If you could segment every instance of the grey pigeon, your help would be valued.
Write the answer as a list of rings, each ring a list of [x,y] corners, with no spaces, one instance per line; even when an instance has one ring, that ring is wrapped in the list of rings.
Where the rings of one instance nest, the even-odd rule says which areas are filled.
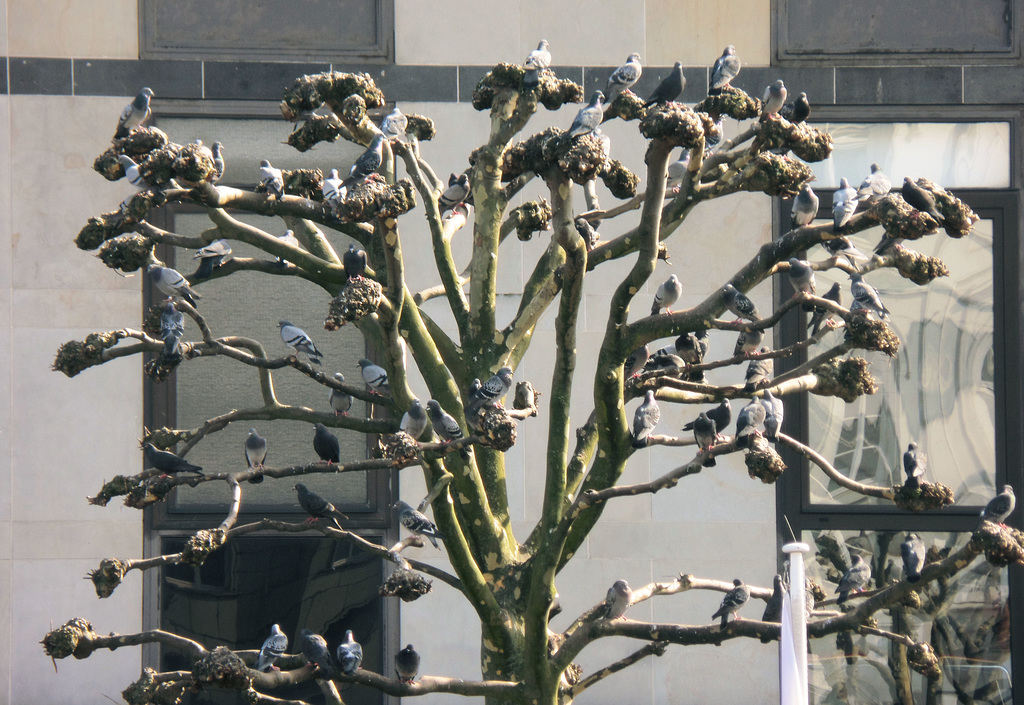
[[[340,460],[340,442],[337,437],[333,434],[321,423],[316,423],[314,426],[314,436],[313,443],[314,449],[320,459],[329,463],[338,463]]]
[[[464,437],[463,431],[455,419],[441,408],[439,403],[431,398],[426,405],[427,413],[434,431],[446,442],[456,441]],[[471,457],[467,448],[461,447],[460,454],[467,462]]]
[[[746,356],[756,351],[764,340],[765,334],[765,329],[757,329],[749,331],[740,331],[733,351],[733,356],[745,355]]]
[[[143,177],[140,172],[139,166],[129,155],[118,155],[118,161],[125,170],[125,174],[126,178],[130,184],[140,190],[144,190],[150,188],[150,184]]]
[[[659,371],[668,370],[679,371],[685,369],[686,365],[685,361],[680,357],[671,352],[667,352],[663,349],[658,351],[653,355],[650,358],[644,369],[647,370]]]
[[[323,637],[309,629],[303,629],[300,633],[298,644],[301,652],[308,662],[318,667],[325,678],[331,678],[335,673],[335,668],[326,641]]]
[[[448,187],[443,191],[438,200],[438,204],[439,210],[442,214],[448,210],[454,208],[457,204],[466,202],[470,195],[471,191],[471,185],[467,174],[456,175],[450,174]]]
[[[400,500],[393,505],[398,510],[400,523],[411,532],[416,535],[425,536],[435,548],[440,549],[436,539],[445,540],[434,523],[423,514],[404,501]]]
[[[418,439],[426,429],[428,422],[428,418],[425,410],[419,399],[413,399],[407,411],[402,417],[400,423],[400,430],[406,433],[414,439]]]
[[[609,589],[606,595],[604,619],[611,620],[617,619],[623,616],[629,607],[632,597],[632,591],[626,580],[617,580]]]
[[[674,273],[657,289],[652,306],[651,315],[657,315],[663,307],[669,313],[671,313],[671,307],[679,298],[682,292],[681,282]]]
[[[442,216],[442,223],[446,233],[455,233],[465,225],[469,218],[470,210],[470,206],[465,203],[459,203]]]
[[[866,260],[869,258],[855,247],[849,237],[841,236],[822,241],[822,246],[833,256],[844,256],[854,266],[857,260]],[[883,234],[883,241],[888,241],[888,237]]]
[[[199,294],[192,290],[187,280],[176,270],[153,263],[147,267],[147,273],[151,282],[159,291],[168,296],[179,296],[195,308],[197,299],[202,298]]]
[[[854,301],[855,307],[859,309],[874,312],[879,318],[884,319],[890,315],[890,311],[885,306],[882,302],[877,290],[872,286],[864,281],[862,275],[858,273],[850,274],[851,284],[851,291]]]
[[[642,448],[646,446],[648,437],[656,426],[660,419],[660,409],[655,398],[654,390],[648,390],[645,395],[644,401],[639,405],[634,414],[632,433],[632,447],[637,448]]]
[[[170,335],[175,335],[180,338],[184,333],[184,316],[175,306],[172,300],[168,300],[165,304],[165,308],[161,315],[161,338],[165,339]]]
[[[501,368],[493,375],[482,384],[478,392],[478,397],[487,405],[501,405],[501,401],[511,388],[513,380],[513,371],[511,367],[506,366]]]
[[[375,393],[391,393],[386,371],[382,368],[366,358],[358,360],[358,364],[361,369],[361,375],[366,385]]]
[[[324,177],[321,191],[324,201],[330,205],[334,206],[344,200],[347,194],[344,184],[344,180],[341,178],[337,169],[331,169],[327,177]]]
[[[394,662],[396,675],[401,682],[410,684],[414,682],[419,670],[420,662],[420,656],[414,649],[412,644],[409,644],[396,654]]]
[[[280,320],[279,325],[281,338],[285,344],[291,347],[297,357],[300,352],[306,354],[310,361],[317,365],[321,365],[323,354],[318,350],[310,337],[301,329],[286,320]]]
[[[787,103],[780,111],[781,116],[793,124],[798,124],[806,121],[810,114],[811,110],[810,104],[806,93],[801,91],[793,103]]]
[[[297,491],[298,501],[302,509],[310,515],[306,522],[310,523],[322,518],[331,518],[337,527],[342,528],[339,519],[349,519],[331,503],[323,497],[308,488],[303,483],[298,483],[293,487]]]
[[[642,74],[641,56],[637,53],[631,53],[624,64],[615,69],[609,78],[604,93],[605,97],[603,100],[609,105],[624,91],[636,84]]]
[[[272,166],[269,160],[262,160],[260,166],[260,179],[257,187],[266,192],[268,196],[272,196],[279,201],[285,195],[282,171]]]
[[[408,119],[396,105],[390,113],[381,120],[380,129],[385,138],[389,140],[394,139],[401,139],[405,134],[408,124]]]
[[[872,203],[887,195],[891,189],[891,182],[889,178],[881,169],[877,163],[873,163],[870,167],[871,173],[861,183],[857,191],[859,201],[865,201]]]
[[[766,389],[764,396],[761,400],[762,405],[765,409],[766,414],[764,422],[766,437],[773,442],[777,442],[779,432],[783,423],[785,410],[784,401],[774,396],[770,389]]]
[[[345,182],[346,186],[362,183],[367,177],[379,170],[383,162],[383,145],[385,138],[383,134],[377,133],[373,138],[369,146],[355,161]]]
[[[904,541],[901,545],[901,554],[904,571],[907,577],[908,582],[913,583],[919,582],[921,578],[921,571],[924,566],[926,554],[926,548],[924,542],[917,534],[911,533],[907,533]]]
[[[905,177],[901,192],[903,199],[911,206],[919,211],[927,213],[940,223],[944,222],[944,217],[938,209],[933,194],[908,177]]]
[[[715,423],[716,431],[719,435],[728,427],[731,421],[731,403],[729,399],[724,399],[719,405],[711,409],[706,412],[707,417]],[[687,424],[682,428],[685,431],[695,430],[695,421]]]
[[[1002,492],[992,499],[986,506],[981,514],[982,519],[1001,525],[1012,512],[1015,506],[1015,497],[1012,486],[1008,485],[1004,485]]]
[[[815,277],[813,269],[808,261],[799,259],[795,257],[791,257],[788,262],[789,266],[788,274],[789,280],[795,291],[810,294],[815,294]]]
[[[755,305],[746,295],[739,291],[731,283],[725,285],[724,290],[725,295],[724,300],[726,305],[729,310],[741,319],[757,320],[759,315]]]
[[[147,442],[143,444],[144,455],[147,465],[167,475],[172,475],[182,472],[190,472],[202,475],[202,467],[190,463],[176,454],[165,450],[158,449],[152,444]]]
[[[857,208],[859,202],[857,198],[857,190],[851,187],[847,179],[843,177],[840,182],[840,186],[833,194],[833,229],[836,233],[850,220]]]
[[[215,268],[220,267],[224,262],[229,261],[232,249],[227,239],[218,239],[199,249],[195,254],[193,259],[200,259],[200,263],[195,275],[197,278],[204,279],[212,275]]]
[[[709,95],[714,95],[731,88],[731,81],[737,76],[741,69],[741,62],[732,44],[724,48],[723,54],[715,62],[712,69],[709,90]]]
[[[140,127],[151,116],[151,109],[150,100],[154,94],[150,88],[144,87],[129,104],[125,106],[120,116],[114,136],[115,140],[125,137],[134,129]]]
[[[721,617],[721,628],[725,629],[729,615],[735,615],[742,606],[748,601],[750,594],[750,589],[739,579],[733,580],[734,588],[726,593],[718,610],[712,615],[712,619]]]
[[[778,623],[781,621],[784,592],[783,580],[781,574],[776,574],[773,579],[773,592],[767,603],[761,619],[761,621],[766,622]]]
[[[832,313],[823,308],[815,307],[813,315],[810,321],[811,331],[811,335],[815,335],[824,321],[832,318]],[[835,302],[838,305],[842,305],[841,285],[837,282],[821,297],[827,300]]]
[[[244,444],[244,454],[248,468],[263,468],[267,453],[267,443],[266,439],[260,436],[254,428],[250,428]]]
[[[363,651],[361,645],[355,641],[352,630],[347,630],[345,636],[345,640],[339,644],[336,650],[336,661],[343,675],[350,676],[354,675],[361,665],[363,657]]]
[[[858,554],[853,556],[851,567],[844,574],[841,578],[835,591],[839,596],[837,600],[837,604],[842,605],[847,601],[850,592],[854,592],[862,590],[869,584],[871,577],[871,568],[869,564],[865,562],[861,556]]]
[[[666,186],[673,194],[678,192],[683,180],[687,173],[689,161],[689,152],[684,152],[682,158],[670,163],[667,168],[667,179]]]
[[[745,384],[744,391],[748,393],[755,391],[758,387],[771,378],[774,373],[774,363],[772,358],[762,358],[752,360],[748,365],[745,375]],[[770,349],[766,346],[762,346],[757,353],[764,354],[770,352]]]
[[[212,180],[214,183],[220,180],[224,175],[226,168],[226,164],[224,156],[224,148],[221,142],[214,142],[211,148],[215,168],[214,175]]]
[[[586,249],[589,252],[593,250],[600,238],[598,231],[588,220],[582,217],[577,217],[574,221],[574,225],[578,233],[583,237]]]
[[[692,428],[695,440],[700,450],[705,451],[714,446],[717,438],[717,427],[715,421],[708,417],[707,412],[702,411],[694,421],[690,425]],[[713,456],[703,462],[703,467],[712,467],[716,466],[716,462]]]
[[[335,414],[346,415],[351,408],[352,402],[352,396],[341,390],[332,387],[329,394],[329,403]],[[340,382],[345,382],[344,375],[340,372],[335,372],[333,377]]]
[[[173,330],[162,336],[164,344],[159,357],[160,363],[172,364],[180,362],[182,353],[180,347],[181,333]]]
[[[605,94],[598,90],[593,92],[589,104],[579,111],[574,120],[567,133],[568,138],[574,138],[591,133],[596,128],[599,126],[603,118],[603,111],[602,102]]]
[[[361,249],[356,249],[355,243],[350,243],[348,249],[343,255],[343,265],[348,279],[360,279],[364,278],[365,271],[367,264],[367,255],[365,251]]]
[[[791,214],[791,228],[801,227],[810,224],[815,218],[817,214],[819,205],[819,199],[809,184],[804,184],[799,193],[794,197]]]
[[[627,379],[638,376],[643,369],[650,358],[649,346],[646,343],[628,355],[624,363],[624,377]]]
[[[667,75],[661,81],[644,104],[645,108],[655,104],[670,102],[676,100],[684,90],[686,84],[686,80],[682,69],[683,65],[681,61],[676,61],[673,67]]]
[[[285,231],[282,235],[278,236],[278,238],[282,243],[293,247],[300,248],[300,244],[293,231],[289,229]],[[278,265],[283,266],[288,264],[287,260],[279,257],[277,261]]]
[[[736,433],[736,447],[750,447],[749,435],[760,435],[764,428],[764,424],[767,414],[759,399],[753,399],[741,409],[737,416]]]
[[[772,117],[777,116],[784,105],[788,92],[782,79],[778,79],[767,87],[764,93],[763,99],[762,116]]]
[[[470,384],[467,393],[466,399],[470,401],[479,399],[479,394],[482,384],[479,378],[474,378]]]
[[[540,72],[549,67],[551,62],[551,55],[549,49],[549,44],[547,40],[542,39],[535,50],[528,55],[524,63],[525,73],[523,80],[524,87],[529,88],[533,88],[539,85]]]
[[[262,672],[272,667],[277,660],[287,651],[288,645],[288,639],[278,624],[272,624],[271,633],[264,642],[260,650],[257,662],[255,666],[255,670]]]
[[[904,487],[913,490],[918,490],[921,486],[921,481],[925,474],[927,469],[927,458],[924,452],[919,449],[916,443],[912,442],[908,444],[908,449],[903,455],[903,463],[905,472],[907,476]]]

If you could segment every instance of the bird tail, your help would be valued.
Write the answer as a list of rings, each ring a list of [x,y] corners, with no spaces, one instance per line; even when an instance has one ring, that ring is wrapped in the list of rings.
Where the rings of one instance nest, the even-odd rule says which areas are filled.
[[[635,449],[641,449],[647,447],[647,438],[646,437],[639,439],[634,439],[632,442],[632,447]]]
[[[908,574],[907,578],[909,583],[916,583],[921,580],[921,576],[920,572],[917,572],[913,574]]]

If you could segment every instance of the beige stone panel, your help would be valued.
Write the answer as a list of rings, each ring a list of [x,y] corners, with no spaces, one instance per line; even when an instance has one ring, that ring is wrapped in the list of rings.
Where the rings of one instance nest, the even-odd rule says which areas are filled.
[[[520,36],[522,46],[532,49],[542,37],[549,41],[553,65],[566,65],[619,66],[631,52],[638,52],[645,58],[646,44],[644,32],[645,3],[641,0],[623,0],[619,2],[595,2],[591,0],[564,0],[554,5],[544,0],[522,0],[520,4],[521,11]]]
[[[104,509],[96,509],[93,521],[61,521],[46,513],[40,512],[35,521],[18,521],[13,523],[13,545],[14,559],[38,559],[51,560],[85,558],[100,559],[113,556],[138,556],[142,551],[142,513],[137,511],[106,511],[112,516],[101,519]],[[124,525],[127,523],[135,523],[135,531]],[[131,522],[133,512],[136,520]]]
[[[721,521],[732,517],[745,523],[773,524],[775,517],[775,488],[749,477],[741,453],[717,458],[715,467],[703,469],[701,473],[682,479],[677,487],[653,495],[653,511],[655,520],[672,521],[681,515],[694,522]],[[679,462],[671,467],[687,462],[693,457],[694,447],[670,449],[656,449],[676,451]],[[744,402],[740,399],[740,404],[733,403],[733,419]],[[671,469],[665,465],[661,470]],[[735,431],[731,427],[727,432]]]
[[[7,32],[8,23],[7,19],[8,11],[8,0],[0,0],[0,50],[4,56],[9,56]],[[5,691],[0,686],[0,698]]]
[[[15,702],[12,698],[12,678],[11,663],[12,641],[11,621],[12,617],[11,596],[11,584],[12,562],[8,560],[0,560],[0,614],[0,702],[9,703]]]
[[[734,44],[745,66],[767,66],[770,62],[770,0],[725,0],[721,2],[707,2],[703,0],[646,0],[646,26],[649,60],[652,65],[670,65],[678,60],[686,66],[711,66],[727,44]]]
[[[478,617],[464,596],[438,580],[434,580],[434,587],[428,599],[401,604],[401,643],[394,648],[395,653],[406,644],[413,644],[422,657],[420,673],[475,680],[480,679],[480,625]]]
[[[577,616],[605,599],[608,588],[617,580],[624,579],[634,588],[645,585],[652,580],[651,561],[643,552],[641,547],[636,547],[627,554],[609,558],[589,557],[588,552],[596,539],[590,538],[577,554],[556,577],[556,587],[564,611],[554,620],[553,629],[558,630],[566,628]],[[650,620],[652,613],[651,600],[630,607],[627,617],[639,620]],[[608,653],[595,650],[589,660],[592,667],[585,670],[588,674],[607,663],[601,661]],[[603,639],[597,643],[607,643],[619,640]],[[585,654],[592,653],[589,646]],[[634,702],[645,702],[639,698]]]
[[[519,3],[480,2],[473,0],[444,0],[426,3],[415,0],[395,0],[395,50],[397,64],[488,65],[504,61],[523,61],[529,50],[519,44],[518,30],[520,19]]]
[[[11,559],[13,550],[12,541],[12,536],[13,524],[8,520],[4,520],[0,522],[0,561],[5,561]]]
[[[768,703],[778,702],[778,645],[775,640],[765,645],[754,639],[739,638],[728,641],[721,646],[695,646],[669,648],[664,656],[651,662],[653,673],[653,703],[680,702],[680,693],[686,693],[687,701],[697,703],[751,703],[751,694],[756,693],[757,702]],[[763,607],[759,606],[751,614],[751,618],[759,618]]]
[[[89,327],[98,330],[102,329],[139,326],[141,318],[141,293],[135,290],[121,291],[99,291],[60,289],[16,289],[13,293],[13,324],[15,328]],[[135,282],[141,285],[141,279],[136,277]]]
[[[7,0],[7,29],[9,53],[14,56],[37,57],[116,58],[137,59],[139,55],[138,20],[138,3],[134,0]]]
[[[11,150],[10,119],[10,99],[8,95],[0,96],[0,213],[4,214],[0,218],[0,291],[8,289],[11,285],[11,227],[11,187],[10,172]],[[0,310],[0,326],[5,321],[2,317],[7,315],[7,310]],[[0,18],[0,26],[4,20]]]
[[[11,151],[12,187],[25,196],[11,203],[11,245],[14,288],[57,288],[138,290],[139,279],[116,276],[89,253],[78,250],[72,241],[91,215],[113,210],[133,190],[124,181],[110,183],[91,169],[93,161],[109,144],[111,131],[124,104],[124,98],[91,98],[24,95],[11,97]]]

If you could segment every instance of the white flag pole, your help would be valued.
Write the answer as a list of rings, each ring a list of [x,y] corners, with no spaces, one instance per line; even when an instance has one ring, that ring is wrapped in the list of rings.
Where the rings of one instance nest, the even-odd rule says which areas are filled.
[[[811,549],[806,543],[794,542],[783,546],[783,552],[789,555],[789,589],[783,600],[782,631],[780,642],[780,705],[808,705],[806,613],[805,608],[805,584],[803,560],[803,553]]]

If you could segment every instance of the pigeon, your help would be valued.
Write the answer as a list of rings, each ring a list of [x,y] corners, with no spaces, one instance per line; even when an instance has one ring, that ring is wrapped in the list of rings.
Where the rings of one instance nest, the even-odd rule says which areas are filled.
[[[372,392],[380,394],[385,392],[390,393],[390,389],[386,371],[366,358],[358,360],[358,364],[361,369],[361,375],[366,385],[370,388]]]
[[[1004,485],[1002,492],[992,499],[989,502],[981,513],[982,521],[987,520],[1001,525],[1012,512],[1015,506],[1015,497],[1012,486],[1008,485]]]
[[[140,127],[151,115],[150,99],[155,95],[149,87],[143,87],[130,104],[125,106],[119,118],[119,121],[113,138],[118,139],[126,137],[134,129]]]
[[[741,355],[747,356],[751,353],[756,351],[763,341],[765,336],[764,328],[748,331],[740,331],[733,351],[733,357]]]
[[[684,152],[681,159],[671,162],[667,168],[667,175],[666,188],[672,192],[677,193],[688,170],[689,160],[689,152]]]
[[[457,204],[466,202],[470,195],[471,191],[471,185],[469,179],[468,174],[464,173],[458,176],[453,173],[450,174],[448,187],[444,191],[439,197],[438,202],[439,210],[442,214],[448,210],[454,208]]]
[[[676,61],[672,69],[658,85],[644,104],[645,109],[655,104],[671,102],[677,99],[685,88],[686,80],[682,69],[683,65],[681,61]]]
[[[735,587],[726,593],[718,610],[712,616],[712,620],[721,616],[721,628],[725,629],[729,614],[735,615],[742,606],[748,601],[750,594],[750,589],[739,579],[735,579],[733,583]],[[740,619],[737,615],[735,619]]]
[[[284,195],[284,187],[282,171],[272,166],[269,160],[262,160],[260,166],[260,179],[257,187],[267,192],[268,197],[273,196],[279,201]]]
[[[761,621],[766,622],[778,623],[781,621],[784,592],[783,580],[781,574],[776,574],[773,579],[773,592],[767,603],[761,619]]]
[[[410,684],[414,682],[419,670],[420,662],[420,656],[414,649],[412,644],[409,644],[396,654],[394,662],[396,675],[401,682]]]
[[[741,69],[741,62],[732,44],[724,48],[723,54],[715,62],[712,69],[709,95],[719,94],[725,90],[732,90],[731,81],[737,76]]]
[[[147,273],[151,282],[159,291],[168,296],[179,296],[195,308],[196,302],[201,296],[190,288],[188,281],[176,270],[153,263],[147,267]]]
[[[908,177],[905,177],[901,192],[903,199],[911,206],[919,211],[927,213],[940,223],[944,222],[944,217],[937,208],[933,194]]]
[[[780,112],[781,116],[793,124],[798,124],[806,121],[810,114],[811,110],[808,98],[806,92],[801,92],[793,103],[789,103],[783,106]]]
[[[617,580],[609,589],[606,595],[604,619],[611,620],[617,619],[623,616],[629,607],[632,597],[632,591],[626,580]]]
[[[822,323],[827,319],[831,321],[832,313],[823,308],[815,307],[814,312],[810,321],[811,331],[811,335],[816,335]],[[838,305],[842,305],[841,285],[837,281],[823,296],[824,299],[835,302]]]
[[[833,194],[833,229],[836,233],[848,222],[856,210],[858,204],[856,188],[851,187],[847,179],[843,177],[840,182],[840,186]]]
[[[215,183],[221,179],[225,173],[226,165],[224,154],[224,148],[221,142],[214,142],[211,148],[215,168],[214,175],[211,181]]]
[[[308,488],[302,482],[293,486],[297,493],[298,501],[303,510],[310,514],[306,522],[311,523],[321,518],[331,518],[336,526],[341,529],[340,519],[349,519],[346,515],[337,510],[335,506],[323,497]]]
[[[791,228],[801,227],[810,224],[816,217],[819,205],[819,200],[809,184],[804,184],[799,193],[794,197],[791,215]]]
[[[785,410],[783,401],[773,395],[770,389],[766,389],[761,401],[766,413],[764,424],[766,434],[766,438],[774,442],[778,442],[778,434],[784,419]]]
[[[539,84],[539,79],[541,71],[548,68],[551,62],[551,55],[549,49],[549,44],[547,40],[542,39],[535,50],[528,55],[524,63],[524,67],[526,70],[523,80],[523,86],[527,88],[536,88]]]
[[[646,446],[648,437],[660,420],[660,409],[655,398],[654,390],[648,390],[645,395],[645,399],[637,408],[634,415],[632,435],[632,448],[642,448]]]
[[[428,417],[435,432],[446,442],[456,441],[464,437],[463,432],[456,419],[442,409],[436,400],[430,399],[426,406]],[[470,458],[469,450],[463,446],[460,450],[460,455],[468,462]]]
[[[285,344],[291,347],[296,356],[301,352],[306,354],[312,364],[321,365],[323,354],[318,350],[310,337],[301,329],[286,320],[281,320],[279,323],[281,337]]]
[[[204,279],[212,275],[214,269],[220,267],[223,263],[229,259],[232,252],[232,249],[227,239],[219,239],[199,249],[195,254],[193,259],[200,259],[200,263],[195,275],[197,278]]]
[[[774,363],[772,358],[762,358],[752,360],[748,365],[745,374],[745,381],[744,392],[749,393],[753,392],[763,383],[770,380],[774,372]],[[762,346],[757,352],[763,354],[771,351],[767,346]]]
[[[835,591],[839,596],[837,600],[837,605],[842,605],[847,601],[850,592],[856,592],[862,590],[868,585],[871,578],[871,568],[869,564],[863,561],[863,558],[858,554],[853,556],[851,566],[844,574],[841,578]]]
[[[183,458],[174,453],[156,448],[153,444],[147,442],[143,444],[144,457],[148,465],[166,475],[172,475],[181,472],[191,472],[199,475],[203,475],[201,467],[188,462]]]
[[[574,221],[574,225],[577,231],[584,240],[586,250],[589,252],[593,250],[600,238],[598,231],[588,220],[582,217],[577,217]]]
[[[749,320],[757,320],[759,315],[755,305],[746,295],[739,291],[731,283],[724,286],[725,304],[729,310],[741,319],[745,318]]]
[[[708,334],[706,330],[684,333],[675,339],[674,346],[677,354],[689,365],[697,365],[702,363],[708,349]],[[687,371],[687,380],[695,382],[705,382],[703,370]]]
[[[257,662],[255,666],[255,670],[263,672],[272,667],[277,660],[287,651],[288,645],[288,639],[278,624],[272,624],[271,633],[264,642],[260,650]]]
[[[293,231],[289,229],[285,231],[282,235],[278,236],[278,239],[284,244],[299,248],[300,244]],[[283,266],[288,264],[287,260],[279,257],[277,261],[278,265]]]
[[[716,422],[710,418],[706,412],[702,411],[696,420],[688,424],[692,428],[695,440],[700,450],[705,451],[714,446],[717,436],[717,429]],[[703,462],[703,467],[712,467],[716,466],[716,462],[713,456]]]
[[[250,428],[248,435],[244,443],[244,454],[248,468],[263,468],[267,453],[267,443],[266,439],[260,436],[254,428]]]
[[[759,399],[753,399],[741,409],[737,416],[736,433],[736,441],[737,447],[749,447],[749,435],[760,435],[764,428],[767,412]]]
[[[506,366],[501,368],[492,376],[482,384],[477,394],[478,398],[482,400],[486,406],[501,406],[501,401],[511,388],[513,380],[513,371],[511,367]]]
[[[816,289],[814,271],[808,261],[799,259],[795,257],[791,257],[788,262],[789,266],[788,274],[789,280],[795,291],[810,294],[814,294]]]
[[[400,423],[400,430],[406,433],[414,439],[418,439],[423,433],[427,426],[428,420],[426,412],[421,402],[417,399],[413,399],[407,411],[402,417]]]
[[[125,176],[130,184],[140,190],[144,190],[150,188],[150,184],[144,179],[140,172],[139,166],[129,155],[118,155],[118,161],[125,170]]]
[[[649,345],[645,344],[632,352],[626,359],[624,363],[624,377],[627,379],[638,376],[644,368],[650,357]]]
[[[913,583],[919,582],[921,578],[921,570],[925,564],[926,548],[924,542],[917,534],[911,533],[907,533],[904,541],[901,545],[901,553],[904,571],[907,577],[908,582]]]
[[[873,203],[889,193],[891,186],[891,182],[888,176],[883,172],[877,162],[870,165],[871,174],[862,181],[857,191],[858,200]]]
[[[426,537],[436,549],[440,549],[436,539],[445,540],[434,523],[423,514],[404,501],[400,500],[393,505],[398,510],[400,523],[414,534]]]
[[[631,53],[628,57],[626,63],[615,69],[609,78],[604,93],[605,97],[603,100],[609,105],[625,90],[631,88],[638,81],[642,74],[641,56],[637,53]]]
[[[660,311],[660,309],[665,308],[667,313],[671,313],[671,307],[679,298],[682,291],[681,282],[674,273],[657,289],[652,306],[651,315],[657,315]]]
[[[161,339],[165,339],[170,335],[175,335],[180,338],[184,333],[184,316],[175,306],[172,300],[168,300],[165,304],[165,308],[161,315]]]
[[[328,649],[326,641],[323,637],[309,629],[303,629],[300,633],[298,644],[301,652],[309,662],[323,671],[323,675],[329,678],[335,673],[335,668]]]
[[[671,370],[674,372],[682,370],[686,367],[686,362],[676,355],[663,350],[651,356],[648,362],[645,366],[644,370],[659,371]]]
[[[173,330],[162,336],[164,344],[159,356],[160,363],[172,364],[180,362],[182,354],[180,346],[180,342],[182,335],[178,332]]]
[[[343,255],[343,265],[347,276],[349,280],[356,279],[363,279],[367,263],[367,255],[365,251],[361,249],[356,249],[355,243],[350,243],[348,249]]]
[[[380,125],[380,130],[387,140],[395,139],[401,139],[405,134],[408,124],[408,119],[396,105],[391,112],[383,118]]]
[[[336,661],[343,675],[352,676],[360,667],[363,656],[363,651],[361,645],[355,641],[352,630],[347,630],[345,636],[345,640],[339,644],[336,650]]]
[[[321,190],[322,195],[325,202],[332,206],[337,204],[344,200],[347,194],[344,186],[344,182],[341,178],[337,169],[331,169],[328,176],[324,178]]]
[[[568,138],[574,138],[591,133],[601,123],[603,116],[603,111],[602,102],[604,99],[604,94],[598,90],[593,92],[589,104],[579,111],[574,120],[567,133]]]
[[[313,442],[314,449],[320,459],[330,464],[340,462],[340,443],[337,437],[333,434],[321,423],[317,423],[313,425],[315,430]]]
[[[728,427],[731,421],[731,403],[729,399],[724,399],[718,406],[711,409],[706,412],[707,417],[715,423],[716,429],[719,433],[723,430]],[[688,431],[695,430],[695,425],[696,421],[686,424],[683,428],[684,431]]]
[[[909,443],[907,451],[903,455],[903,463],[905,472],[907,476],[904,486],[906,489],[917,490],[921,488],[921,480],[924,476],[927,469],[927,458],[924,452],[920,450],[915,442]]]
[[[766,87],[763,97],[762,117],[772,117],[777,115],[784,105],[788,93],[786,88],[782,79],[778,79],[773,83]]]
[[[445,234],[453,234],[462,228],[469,219],[470,209],[469,205],[465,203],[460,203],[455,205],[452,209],[443,215],[442,222]]]
[[[852,242],[848,237],[843,236],[821,241],[822,246],[834,257],[843,256],[849,261],[851,265],[855,265],[856,260],[866,260],[869,258],[855,247]],[[883,235],[883,240],[887,245],[889,241],[888,235]]]
[[[346,187],[363,182],[369,176],[379,170],[383,162],[383,145],[385,136],[378,132],[373,138],[369,146],[356,160],[350,170],[349,176],[343,181]]]
[[[329,393],[329,403],[335,414],[346,415],[351,408],[352,402],[352,398],[348,393],[332,387]],[[344,375],[340,372],[336,372],[333,377],[340,382],[345,382]]]
[[[885,306],[882,302],[877,290],[872,286],[864,281],[862,275],[858,273],[850,274],[851,284],[851,291],[854,301],[854,306],[858,309],[874,312],[879,318],[884,319],[890,315],[890,311]]]

